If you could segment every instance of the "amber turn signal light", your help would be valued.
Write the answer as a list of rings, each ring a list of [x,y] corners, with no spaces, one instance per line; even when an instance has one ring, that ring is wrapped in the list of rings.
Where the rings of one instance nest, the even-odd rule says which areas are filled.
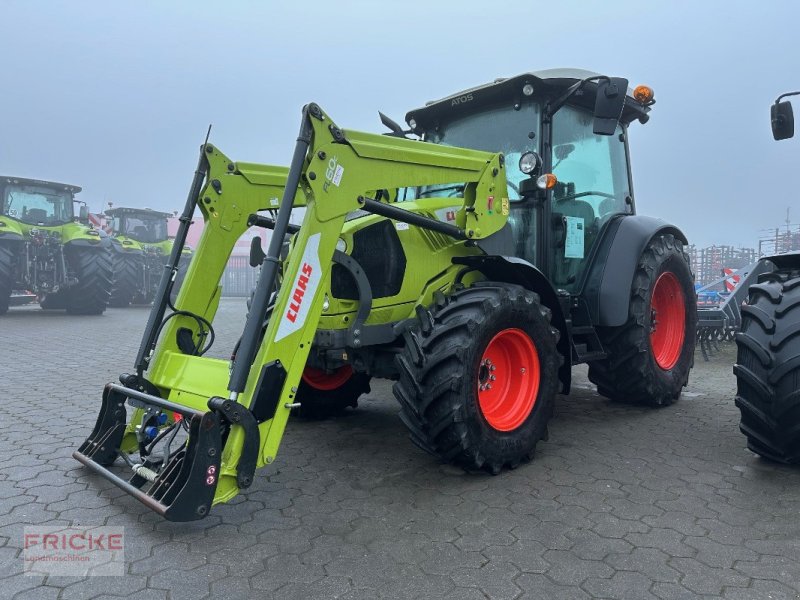
[[[643,104],[649,104],[653,101],[654,97],[654,93],[652,89],[645,85],[639,85],[633,90],[633,95],[634,99]]]
[[[556,184],[558,180],[556,176],[552,173],[548,173],[540,176],[537,180],[537,187],[544,190],[552,189]]]

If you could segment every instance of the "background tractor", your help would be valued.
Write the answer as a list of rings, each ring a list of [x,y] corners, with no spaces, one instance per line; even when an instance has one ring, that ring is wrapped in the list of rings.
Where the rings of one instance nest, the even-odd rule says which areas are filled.
[[[146,304],[152,302],[174,242],[168,238],[167,220],[172,214],[146,209],[120,207],[106,210],[105,214],[111,227],[114,273],[114,285],[112,289],[110,305],[114,307],[125,307],[132,303],[137,304]],[[191,256],[191,250],[187,246],[182,251],[178,274],[178,283],[175,287],[176,292],[183,277]]]
[[[74,213],[75,195],[82,189],[75,186],[51,182],[12,177],[0,177],[0,315],[7,311],[12,290],[29,290],[39,297],[42,308],[64,309],[73,314],[101,314],[108,304],[112,282],[110,243],[104,233],[88,226],[86,206],[82,205],[77,219]]]
[[[742,320],[740,332],[736,334],[737,356],[734,372],[737,378],[736,404],[741,412],[740,430],[747,438],[748,448],[762,457],[784,463],[800,463],[800,307],[800,252],[793,252],[761,258],[755,270],[758,282],[748,287],[748,297],[741,309]],[[771,108],[771,123],[774,140],[791,139],[795,133],[792,104],[782,98],[800,95],[800,91],[780,95]]]
[[[305,107],[294,156],[288,169],[233,161],[205,142],[170,259],[170,272],[162,279],[132,372],[106,387],[94,430],[73,456],[170,520],[196,520],[252,484],[255,468],[274,462],[291,409],[326,412],[354,405],[373,377],[395,379],[394,392],[413,441],[443,461],[494,473],[530,459],[551,418],[557,392],[569,394],[572,364],[586,363],[600,393],[614,400],[664,407],[678,399],[693,363],[696,312],[693,280],[680,229],[658,219],[636,215],[629,159],[628,127],[648,120],[653,91],[642,86],[628,93],[627,80],[572,69],[529,73],[467,90],[407,113],[408,130],[382,115],[391,131],[383,136],[342,129],[314,103]],[[222,273],[236,240],[252,225],[273,230],[267,252],[254,243],[250,263],[262,269],[238,346],[230,361],[204,357],[212,341]],[[175,306],[168,297],[194,208],[201,209],[206,225]],[[134,474],[126,479],[110,466],[120,456]],[[307,207],[300,227],[289,224],[292,208]]]

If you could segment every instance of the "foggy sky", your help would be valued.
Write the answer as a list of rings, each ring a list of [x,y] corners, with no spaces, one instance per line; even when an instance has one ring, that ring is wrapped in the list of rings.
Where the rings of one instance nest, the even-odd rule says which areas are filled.
[[[800,59],[796,31],[800,7],[797,2],[531,2],[420,1],[286,2],[48,2],[1,0],[0,174],[70,182],[84,187],[80,197],[96,212],[106,203],[173,210],[182,208],[207,124],[214,123],[211,141],[234,160],[280,164],[289,163],[298,128],[301,107],[310,100],[319,103],[341,127],[382,133],[378,109],[401,122],[409,109],[465,88],[528,71],[556,67],[585,68],[653,86],[657,101],[649,123],[630,128],[637,212],[662,217],[682,227],[692,243],[756,246],[759,230],[783,224],[788,206],[792,206],[792,223],[800,222],[795,190],[800,186],[800,138],[775,143],[769,130],[769,106],[781,92],[800,89]]]

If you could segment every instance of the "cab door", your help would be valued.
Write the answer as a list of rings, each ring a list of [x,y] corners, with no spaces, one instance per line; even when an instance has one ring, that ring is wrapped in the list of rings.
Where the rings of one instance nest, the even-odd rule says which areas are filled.
[[[551,228],[549,255],[551,279],[555,287],[575,293],[579,290],[593,249],[597,243],[601,229],[614,215],[631,213],[633,209],[624,127],[618,125],[615,135],[605,136],[593,134],[593,117],[590,112],[565,105],[552,118],[551,169],[558,181],[550,196]]]

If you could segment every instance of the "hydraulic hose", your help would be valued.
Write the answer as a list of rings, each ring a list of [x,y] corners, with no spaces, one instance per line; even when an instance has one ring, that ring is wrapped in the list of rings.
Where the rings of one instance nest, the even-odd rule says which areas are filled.
[[[205,156],[208,146],[208,133],[201,149],[198,163],[185,205],[179,221],[179,225],[169,258],[165,266],[153,304],[137,356],[135,366],[138,376],[141,378],[148,365],[156,344],[160,327],[164,317],[177,270],[177,266],[179,262],[206,174],[208,166]]]

